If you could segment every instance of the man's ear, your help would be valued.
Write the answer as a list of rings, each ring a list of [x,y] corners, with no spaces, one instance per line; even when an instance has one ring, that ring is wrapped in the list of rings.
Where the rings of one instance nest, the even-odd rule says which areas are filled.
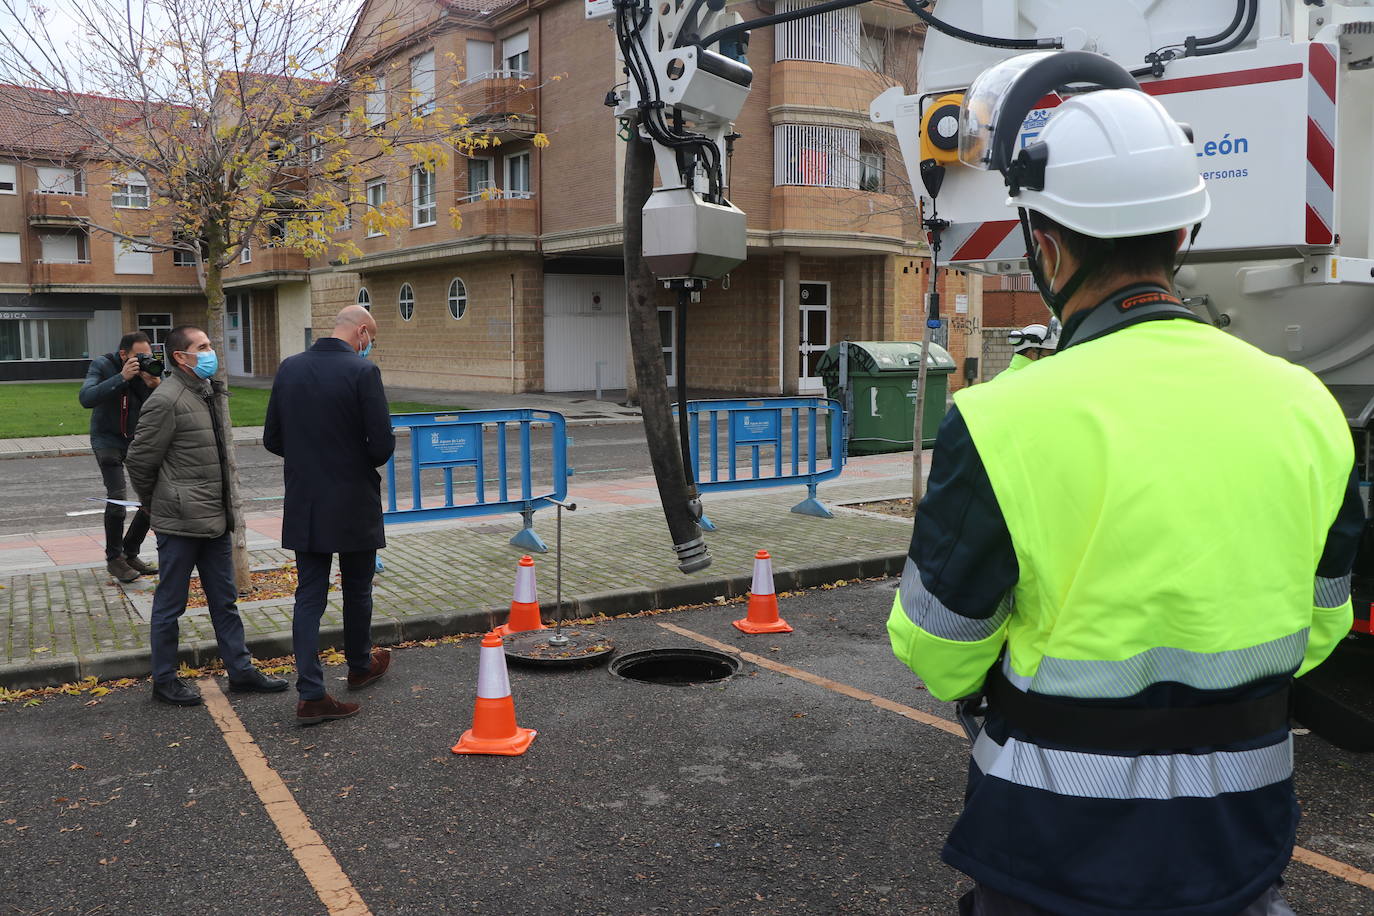
[[[1176,237],[1175,252],[1180,251],[1186,242],[1189,234],[1188,228],[1184,227],[1176,230]]]

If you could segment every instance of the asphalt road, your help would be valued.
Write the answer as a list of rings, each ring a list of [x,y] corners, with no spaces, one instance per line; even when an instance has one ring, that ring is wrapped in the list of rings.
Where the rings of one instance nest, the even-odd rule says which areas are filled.
[[[102,510],[85,497],[105,495],[95,457],[87,454],[69,457],[0,460],[0,535],[100,527]],[[634,424],[571,427],[570,461],[580,482],[631,477],[652,473],[641,426]],[[241,485],[248,511],[279,506],[283,490],[281,460],[259,446],[244,446],[237,449]],[[537,431],[532,437],[533,464],[538,468],[549,468],[549,441]],[[408,495],[409,463],[400,460],[397,469],[399,490]],[[439,471],[429,471],[424,482],[427,492],[439,492]],[[495,450],[489,447],[487,480],[494,479]],[[471,472],[459,472],[460,481],[473,479]],[[512,436],[511,459],[519,452]],[[547,482],[546,475],[536,475],[536,484]]]
[[[359,696],[365,705],[358,718],[306,729],[293,724],[291,696],[232,696],[237,715],[372,914],[478,913],[949,914],[967,882],[937,860],[943,838],[959,809],[967,757],[966,741],[874,704],[746,661],[736,676],[715,686],[662,686],[616,678],[606,670],[510,669],[519,723],[540,731],[528,755],[514,758],[454,756],[448,749],[472,720],[477,641],[399,650],[389,675]],[[35,708],[0,705],[0,859],[5,865],[3,912],[20,914],[325,913],[206,709],[155,707],[142,683],[90,703],[89,696],[51,698]],[[894,584],[890,581],[784,597],[781,612],[797,629],[790,635],[746,637],[729,625],[743,606],[715,607],[597,624],[620,651],[702,644],[664,628],[670,624],[945,719],[950,716],[890,654],[883,627]],[[1347,754],[1310,735],[1297,738],[1298,787],[1306,811],[1298,843],[1367,872],[1374,870],[1374,796],[1367,757]],[[1374,892],[1296,863],[1287,870],[1288,897],[1299,914],[1374,914]],[[336,691],[344,669],[326,669]]]

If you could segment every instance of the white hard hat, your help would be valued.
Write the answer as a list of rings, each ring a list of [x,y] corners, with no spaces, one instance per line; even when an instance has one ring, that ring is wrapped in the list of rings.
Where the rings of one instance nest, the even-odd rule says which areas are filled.
[[[1043,324],[1032,324],[1008,333],[1008,342],[1013,345],[1015,354],[1031,349],[1056,350],[1058,342],[1058,328],[1050,328]]]
[[[1022,187],[1019,194],[1007,197],[1007,204],[1035,211],[1070,229],[1094,238],[1117,238],[1148,235],[1191,226],[1203,220],[1210,210],[1209,196],[1198,169],[1194,147],[1181,128],[1155,98],[1133,89],[1108,89],[1077,96],[1060,105],[1031,147],[1043,144],[1043,180]]]

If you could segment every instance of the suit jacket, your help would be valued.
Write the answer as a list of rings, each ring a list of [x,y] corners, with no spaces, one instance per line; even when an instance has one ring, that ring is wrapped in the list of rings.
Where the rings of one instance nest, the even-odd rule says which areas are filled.
[[[385,546],[378,468],[393,455],[395,440],[379,368],[338,338],[328,337],[316,341],[309,351],[284,359],[277,372],[268,405],[263,443],[268,450],[285,458],[285,495],[282,547],[306,552],[329,553],[374,550]]]

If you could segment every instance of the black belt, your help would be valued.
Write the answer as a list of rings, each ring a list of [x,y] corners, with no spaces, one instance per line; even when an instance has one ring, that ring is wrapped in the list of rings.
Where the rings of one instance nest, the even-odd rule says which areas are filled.
[[[1227,745],[1256,739],[1288,727],[1289,689],[1287,685],[1264,697],[1193,707],[1143,708],[1088,706],[1016,689],[998,667],[991,670],[985,687],[991,709],[1001,715],[1010,726],[1039,742],[1093,750],[1143,752],[1154,750],[1167,751]]]

